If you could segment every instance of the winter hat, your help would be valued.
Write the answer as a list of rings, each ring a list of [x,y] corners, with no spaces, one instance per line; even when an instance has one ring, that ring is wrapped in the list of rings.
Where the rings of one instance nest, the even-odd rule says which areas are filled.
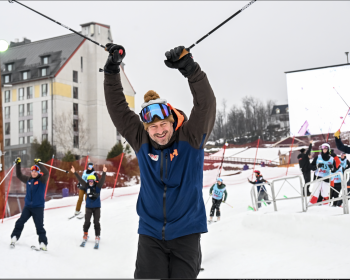
[[[145,101],[141,106],[142,109],[152,104],[163,104],[167,105],[167,100],[165,99],[161,99],[159,95],[154,91],[153,90],[149,90],[144,96],[144,101]],[[145,123],[143,122],[144,128],[147,132],[148,127],[152,124],[156,122],[162,121],[162,120],[156,117],[155,118],[151,123]],[[165,120],[169,121],[172,123],[174,123],[174,119],[172,115],[170,115],[170,116],[164,119]]]
[[[302,153],[306,152],[305,151],[305,148],[303,148],[299,151]]]

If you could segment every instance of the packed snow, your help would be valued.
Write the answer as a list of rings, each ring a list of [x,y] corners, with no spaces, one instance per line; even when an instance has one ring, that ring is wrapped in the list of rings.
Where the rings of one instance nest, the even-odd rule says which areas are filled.
[[[234,207],[222,204],[221,209],[222,217],[220,222],[208,225],[209,232],[202,235],[202,266],[205,270],[199,273],[198,278],[348,278],[350,273],[347,246],[347,236],[350,231],[350,215],[343,215],[343,208],[323,206],[316,206],[303,213],[300,199],[277,202],[278,212],[274,212],[272,205],[264,206],[257,212],[246,210],[251,203],[250,192],[252,185],[247,182],[247,177],[251,178],[252,170],[248,170],[232,176],[233,171],[223,171],[222,177],[227,185],[228,198],[226,202]],[[77,197],[71,197],[49,201],[46,205],[45,218],[44,222],[49,244],[47,253],[30,250],[30,245],[39,245],[33,221],[29,219],[14,250],[10,248],[10,236],[18,216],[5,219],[0,231],[0,278],[133,278],[137,250],[138,234],[138,217],[136,213],[136,203],[140,186],[115,189],[113,199],[111,199],[112,189],[102,190],[101,231],[100,250],[94,250],[94,233],[92,224],[89,231],[90,239],[84,248],[79,247],[83,234],[83,220],[67,219],[74,214]],[[276,183],[276,192],[279,191],[278,197],[289,197],[298,196],[299,184],[297,179],[292,179],[279,190],[283,182]],[[285,178],[286,168],[272,168],[266,167],[260,169],[265,179]],[[288,172],[288,177],[301,174],[297,167],[291,167]],[[210,188],[206,187],[202,189],[204,202],[208,201]],[[210,176],[217,172],[207,171],[205,177],[209,181]],[[211,205],[210,198],[206,208],[208,217]]]

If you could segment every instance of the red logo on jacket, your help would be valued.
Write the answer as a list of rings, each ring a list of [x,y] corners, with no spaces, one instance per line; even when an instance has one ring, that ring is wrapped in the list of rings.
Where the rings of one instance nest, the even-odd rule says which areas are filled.
[[[159,156],[158,155],[154,155],[149,153],[150,154],[148,154],[150,158],[154,161],[158,161]]]
[[[38,185],[39,182],[37,181],[33,183],[35,184],[33,185]]]

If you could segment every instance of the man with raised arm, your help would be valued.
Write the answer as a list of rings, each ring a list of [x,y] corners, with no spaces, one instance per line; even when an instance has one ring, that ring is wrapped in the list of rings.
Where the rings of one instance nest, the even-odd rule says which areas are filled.
[[[187,80],[192,94],[193,106],[189,119],[181,110],[175,108],[155,92],[151,90],[146,93],[139,115],[130,110],[124,96],[118,67],[125,56],[125,50],[121,45],[107,44],[107,49],[110,53],[104,68],[105,76],[104,87],[107,107],[112,120],[117,129],[133,148],[138,159],[141,176],[141,186],[137,204],[137,212],[140,218],[138,231],[139,239],[135,273],[134,278],[196,278],[200,270],[201,260],[200,235],[207,232],[206,215],[202,192],[203,182],[204,146],[214,126],[216,110],[216,99],[207,77],[189,53],[180,58],[185,47],[176,47],[165,54],[166,58],[165,63],[169,68],[178,69]]]

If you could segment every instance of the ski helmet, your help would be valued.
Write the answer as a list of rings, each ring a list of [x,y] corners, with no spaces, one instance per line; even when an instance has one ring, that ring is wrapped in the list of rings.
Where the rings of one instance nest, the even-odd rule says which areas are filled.
[[[321,145],[321,149],[323,150],[324,149],[328,149],[330,152],[330,145],[327,143],[325,143]]]
[[[88,182],[90,180],[96,181],[96,176],[94,175],[89,175],[87,178]]]
[[[217,181],[222,183],[223,181],[223,179],[219,177],[218,179],[217,177]]]
[[[260,171],[256,170],[254,170],[254,173],[258,174],[259,175],[260,175]]]
[[[89,167],[87,168],[93,168],[94,164],[91,162],[89,162],[87,166]]]

